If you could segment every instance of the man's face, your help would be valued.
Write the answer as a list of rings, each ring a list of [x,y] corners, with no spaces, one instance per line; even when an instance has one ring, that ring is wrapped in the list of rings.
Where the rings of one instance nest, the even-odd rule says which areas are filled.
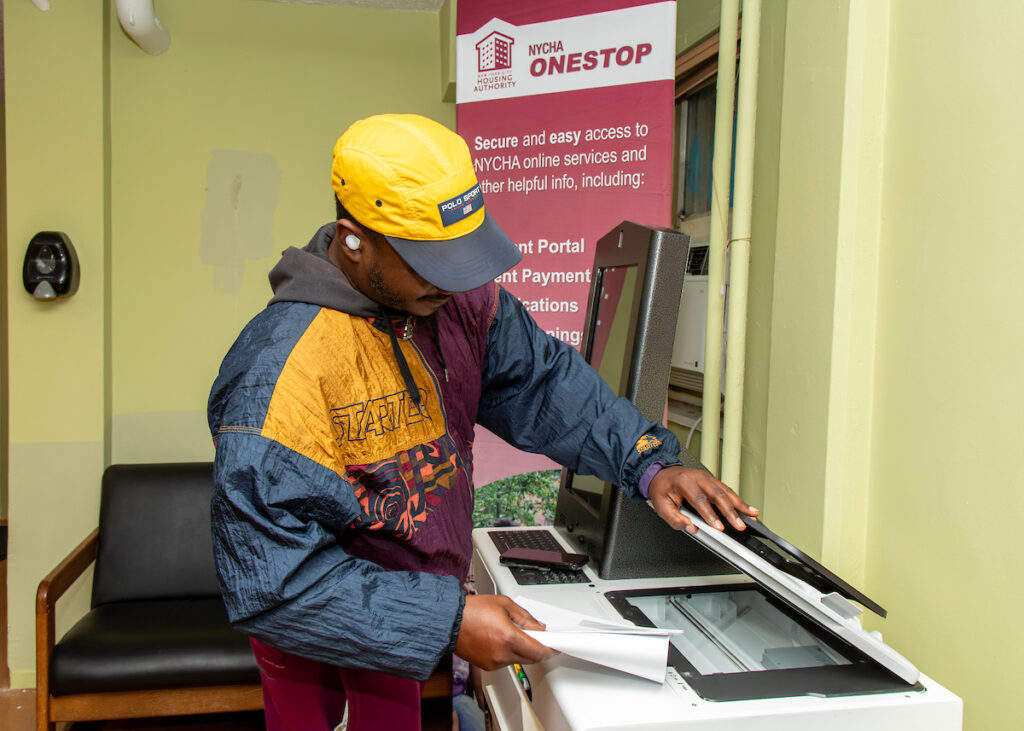
[[[364,292],[375,301],[391,308],[418,316],[427,316],[432,314],[447,302],[451,294],[435,287],[418,275],[383,238],[375,237],[365,248],[364,271],[369,292]]]

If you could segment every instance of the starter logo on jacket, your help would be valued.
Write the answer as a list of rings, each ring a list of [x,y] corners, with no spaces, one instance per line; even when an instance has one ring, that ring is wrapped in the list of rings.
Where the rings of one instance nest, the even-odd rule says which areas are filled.
[[[332,419],[337,435],[337,442],[340,448],[347,442],[364,440],[369,436],[377,436],[418,423],[429,417],[424,412],[424,406],[428,397],[426,389],[420,388],[421,400],[420,405],[413,402],[406,390],[331,409]]]

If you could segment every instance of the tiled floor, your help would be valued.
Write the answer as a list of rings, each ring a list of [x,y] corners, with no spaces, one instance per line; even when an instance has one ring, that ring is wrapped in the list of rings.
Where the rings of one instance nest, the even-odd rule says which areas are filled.
[[[23,690],[0,690],[0,727],[6,731],[32,731],[35,727],[35,715],[34,710],[35,698],[34,689]]]

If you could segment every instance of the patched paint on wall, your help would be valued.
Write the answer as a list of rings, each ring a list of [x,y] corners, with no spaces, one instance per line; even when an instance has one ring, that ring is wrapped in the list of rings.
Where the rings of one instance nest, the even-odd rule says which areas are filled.
[[[234,150],[214,149],[207,167],[204,204],[201,215],[200,253],[203,264],[214,268],[213,284],[216,291],[237,294],[241,288],[247,261],[265,259],[273,250],[272,225],[279,198],[281,170],[275,157],[269,154]]]

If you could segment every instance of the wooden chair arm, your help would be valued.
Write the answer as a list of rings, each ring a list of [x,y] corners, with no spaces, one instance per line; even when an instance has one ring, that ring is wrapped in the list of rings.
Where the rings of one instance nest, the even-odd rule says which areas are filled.
[[[37,593],[36,610],[37,617],[41,614],[52,611],[57,601],[96,558],[98,543],[98,528],[93,531],[40,582]]]
[[[55,606],[57,601],[73,584],[96,558],[98,545],[98,528],[93,531],[40,582],[37,592],[36,603],[36,693],[38,726],[44,729],[53,728],[48,724],[49,714],[49,665],[55,642]]]

